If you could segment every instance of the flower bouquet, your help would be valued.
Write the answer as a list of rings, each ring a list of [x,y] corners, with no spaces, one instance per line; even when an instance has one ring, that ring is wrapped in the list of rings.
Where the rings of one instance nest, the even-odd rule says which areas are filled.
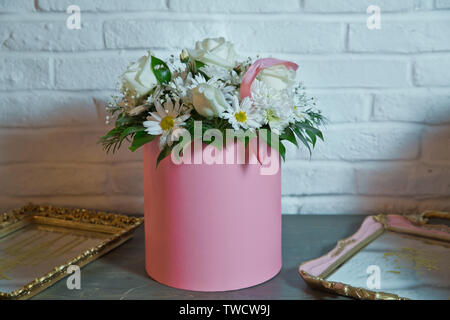
[[[115,127],[99,140],[107,151],[116,151],[126,139],[132,152],[144,145],[144,175],[146,254],[146,270],[151,277],[160,282],[178,288],[206,291],[218,291],[242,288],[260,283],[274,276],[281,269],[281,177],[278,165],[275,170],[263,171],[269,164],[285,157],[285,141],[299,146],[299,142],[311,152],[318,139],[324,140],[320,127],[324,120],[320,112],[315,109],[314,99],[306,96],[303,86],[296,82],[297,64],[273,58],[253,59],[240,59],[229,42],[221,37],[197,42],[194,49],[183,50],[178,60],[172,56],[166,62],[149,53],[128,67],[120,78],[121,92],[107,107],[107,124],[115,117]]]

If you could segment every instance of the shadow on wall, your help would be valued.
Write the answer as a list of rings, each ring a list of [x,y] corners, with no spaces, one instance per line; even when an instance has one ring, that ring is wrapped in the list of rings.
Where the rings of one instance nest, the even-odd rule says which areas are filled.
[[[49,94],[49,96],[40,96],[29,101],[27,97],[23,100],[8,98],[0,100],[0,170],[0,209],[5,210],[22,206],[30,202],[63,206],[69,206],[129,213],[143,213],[142,160],[142,153],[139,151],[132,153],[125,148],[114,155],[106,155],[98,141],[99,137],[112,128],[105,125],[103,110],[108,97],[103,96],[95,98],[87,94],[71,97]],[[10,110],[12,105],[21,110],[9,113],[2,110]]]
[[[450,97],[446,96],[442,103],[431,106],[422,106],[422,114],[414,114],[415,119],[382,119],[376,106],[381,104],[374,103],[374,111],[370,117],[371,122],[337,123],[331,122],[325,129],[325,143],[318,144],[310,159],[305,150],[297,150],[290,145],[288,159],[283,168],[283,212],[295,214],[363,214],[419,212],[432,209],[450,211]],[[406,102],[401,108],[401,114],[405,114],[409,111],[413,112]],[[380,99],[389,99],[389,94],[383,94]]]
[[[356,190],[361,199],[359,200],[361,211],[372,214],[383,213],[416,213],[428,210],[435,210],[450,211],[450,125],[450,99],[448,105],[435,106],[433,116],[437,123],[417,124],[410,124],[412,132],[404,135],[403,147],[398,150],[392,150],[396,160],[392,161],[382,161],[375,163],[359,164],[355,165]],[[404,124],[398,123],[399,129]],[[424,106],[425,111],[429,106]],[[407,111],[406,107],[403,112]]]

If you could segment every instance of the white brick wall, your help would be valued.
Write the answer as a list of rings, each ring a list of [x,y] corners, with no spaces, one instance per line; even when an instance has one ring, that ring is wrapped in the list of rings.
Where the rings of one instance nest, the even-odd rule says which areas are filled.
[[[450,1],[445,0],[108,0],[0,0],[0,210],[18,206],[30,201],[135,213],[143,213],[142,152],[130,153],[125,148],[114,155],[105,155],[96,141],[105,130],[103,104],[114,91],[116,78],[128,63],[150,48],[163,58],[193,44],[195,40],[208,36],[224,36],[233,41],[243,54],[274,56],[295,61],[300,65],[300,75],[331,122],[325,130],[326,143],[319,144],[311,159],[305,150],[288,146],[288,160],[283,166],[283,213],[363,214],[377,212],[410,212],[432,208],[450,211]],[[66,29],[66,7],[72,4],[81,6],[82,30]],[[373,3],[381,7],[381,30],[368,30],[366,8]]]

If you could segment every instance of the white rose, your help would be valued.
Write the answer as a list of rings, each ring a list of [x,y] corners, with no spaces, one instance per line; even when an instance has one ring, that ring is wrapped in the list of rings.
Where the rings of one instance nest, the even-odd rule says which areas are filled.
[[[234,50],[233,44],[230,42],[224,40],[226,39],[222,38],[208,38],[201,41],[197,41],[196,44],[195,49],[189,52],[191,57],[195,60],[200,61],[206,64],[211,65],[217,65],[226,68],[231,69],[236,66],[237,55]]]
[[[151,67],[151,55],[147,56],[142,56],[137,62],[128,67],[128,69],[124,72],[122,76],[122,80],[124,87],[136,95],[136,99],[137,98],[149,93],[158,83],[156,78]]]
[[[220,116],[229,106],[222,92],[217,88],[212,86],[205,83],[202,83],[193,89],[192,96],[192,102],[196,111],[201,115],[208,118]]]
[[[295,81],[296,71],[287,69],[285,65],[279,64],[281,65],[277,65],[263,69],[258,73],[257,79],[263,82],[268,86],[276,90],[282,90],[287,88],[293,85]]]

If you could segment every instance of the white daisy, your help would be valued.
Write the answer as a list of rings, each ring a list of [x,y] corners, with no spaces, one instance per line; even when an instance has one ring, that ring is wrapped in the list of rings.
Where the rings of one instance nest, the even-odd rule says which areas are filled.
[[[252,130],[261,126],[261,118],[259,113],[253,108],[251,100],[248,97],[243,99],[240,104],[237,96],[233,96],[231,108],[227,109],[222,116],[225,120],[226,118],[233,127],[233,129],[238,130],[241,128],[246,129],[250,129]]]
[[[182,114],[182,106],[177,99],[175,106],[170,98],[164,103],[164,107],[157,99],[155,103],[156,112],[151,112],[151,114],[143,124],[146,128],[145,131],[152,135],[161,135],[159,139],[159,148],[162,150],[166,144],[172,145],[175,137],[177,137],[177,132],[181,127],[185,125],[185,121],[191,116],[188,113]]]

